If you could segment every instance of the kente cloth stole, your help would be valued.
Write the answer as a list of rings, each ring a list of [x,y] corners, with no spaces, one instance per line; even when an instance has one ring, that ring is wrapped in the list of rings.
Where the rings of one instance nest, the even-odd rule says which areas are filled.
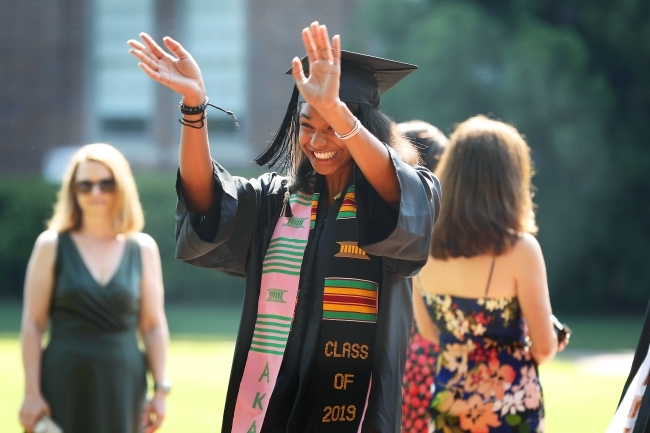
[[[367,255],[357,244],[356,205],[353,185],[348,188],[337,217],[332,244],[321,238],[318,248],[327,251],[326,275],[323,288],[323,308],[319,339],[313,367],[309,378],[310,390],[316,391],[313,400],[311,422],[316,432],[332,432],[343,433],[359,431],[365,413],[369,393],[378,306],[378,297],[381,275],[381,258]],[[232,433],[260,433],[268,404],[275,385],[286,346],[298,298],[299,276],[310,229],[315,227],[320,194],[315,191],[311,198],[300,192],[289,197],[293,217],[280,216],[264,260],[256,326],[235,406]]]
[[[311,424],[315,433],[352,433],[360,431],[366,410],[370,388],[382,272],[382,258],[368,254],[358,246],[355,189],[353,184],[346,192],[335,223],[334,238],[330,245],[321,243],[320,247],[329,249],[323,288],[323,306],[319,340],[310,379],[309,393],[315,395]]]
[[[290,195],[288,206],[291,206],[292,217],[286,217],[283,212],[276,225],[263,262],[262,275],[257,315],[251,346],[247,358],[235,407],[231,433],[256,433],[260,432],[272,392],[276,383],[290,332],[297,302],[301,267],[310,231],[310,221],[314,197],[317,204],[317,196],[311,197],[301,192]]]

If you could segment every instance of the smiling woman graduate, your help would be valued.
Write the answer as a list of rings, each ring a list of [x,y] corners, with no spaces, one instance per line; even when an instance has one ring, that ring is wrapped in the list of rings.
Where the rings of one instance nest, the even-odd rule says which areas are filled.
[[[393,122],[379,111],[380,95],[414,70],[416,66],[340,50],[340,37],[329,39],[326,27],[315,22],[301,34],[308,55],[302,60],[295,58],[290,72],[296,83],[286,115],[271,145],[257,160],[258,164],[280,165],[287,176],[271,173],[249,180],[232,176],[211,158],[204,118],[206,96],[198,65],[177,41],[164,37],[164,44],[176,57],[164,52],[146,33],[141,35],[144,44],[130,40],[131,50],[148,76],[181,93],[184,113],[177,192],[177,258],[192,264],[246,278],[246,291],[224,413],[222,432],[395,432],[401,429],[401,377],[412,319],[410,277],[419,271],[427,260],[431,234],[440,197],[439,183],[428,170],[415,165],[418,161],[417,150],[398,132]]]

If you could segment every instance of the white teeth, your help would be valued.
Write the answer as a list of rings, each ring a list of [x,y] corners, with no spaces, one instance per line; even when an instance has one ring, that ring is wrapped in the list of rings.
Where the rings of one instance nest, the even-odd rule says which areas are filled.
[[[329,152],[314,152],[314,155],[317,159],[324,160],[330,159],[334,157],[338,152],[339,151],[331,151]]]

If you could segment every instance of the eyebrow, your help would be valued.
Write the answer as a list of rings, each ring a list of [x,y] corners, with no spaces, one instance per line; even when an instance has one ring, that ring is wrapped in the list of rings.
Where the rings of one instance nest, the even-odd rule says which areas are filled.
[[[300,116],[300,118],[304,118],[303,117],[309,120],[312,118],[308,115],[304,113],[301,113]]]

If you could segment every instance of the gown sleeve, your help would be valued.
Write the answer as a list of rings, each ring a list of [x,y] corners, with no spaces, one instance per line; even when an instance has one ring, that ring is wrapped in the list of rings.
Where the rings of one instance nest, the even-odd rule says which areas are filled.
[[[282,178],[274,173],[267,173],[255,179],[248,180],[241,177],[233,176],[220,165],[213,160],[214,186],[214,198],[211,207],[204,216],[188,211],[180,184],[180,170],[177,175],[176,190],[178,199],[175,216],[176,230],[176,258],[196,266],[215,269],[234,276],[245,277],[247,258],[256,229],[260,223],[260,217],[267,213],[264,208],[270,205],[267,195],[280,189]]]
[[[399,206],[397,210],[388,205],[379,195],[357,169],[355,174],[359,244],[368,254],[385,257],[385,262],[391,271],[404,278],[413,277],[426,262],[429,255],[432,230],[440,210],[441,188],[438,180],[428,169],[417,166],[413,167],[403,162],[393,149],[388,148],[399,182],[401,193]]]

